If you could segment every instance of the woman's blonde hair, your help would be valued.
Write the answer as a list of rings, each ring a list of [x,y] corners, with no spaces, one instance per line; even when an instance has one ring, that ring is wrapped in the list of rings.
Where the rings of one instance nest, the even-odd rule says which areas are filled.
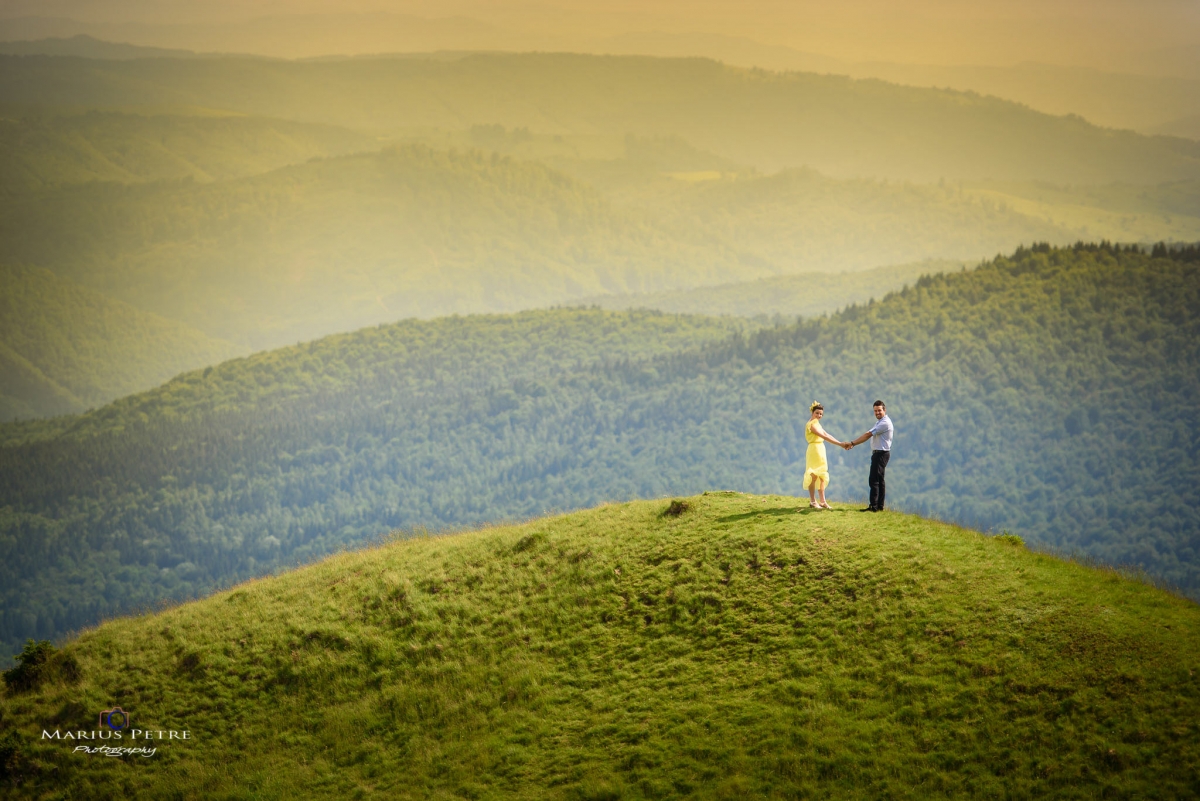
[[[814,400],[810,406],[810,413],[818,409],[823,410],[823,405],[819,402]]]

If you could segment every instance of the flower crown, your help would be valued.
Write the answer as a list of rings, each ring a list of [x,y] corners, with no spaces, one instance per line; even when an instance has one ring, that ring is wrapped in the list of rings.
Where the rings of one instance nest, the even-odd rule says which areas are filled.
[[[819,408],[823,409],[823,405],[818,401],[814,400],[810,406],[810,412],[815,410]]]

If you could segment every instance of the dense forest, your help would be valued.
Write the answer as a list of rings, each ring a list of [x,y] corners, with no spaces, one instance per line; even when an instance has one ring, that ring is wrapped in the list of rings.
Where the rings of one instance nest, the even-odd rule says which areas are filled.
[[[1052,117],[1012,102],[966,92],[914,88],[837,76],[738,69],[709,60],[548,54],[472,54],[457,58],[372,58],[286,63],[248,58],[99,60],[34,56],[0,56],[0,110],[9,116],[55,108],[200,107],[345,127],[377,134],[433,129],[462,130],[476,124],[523,128],[550,134],[681,136],[703,150],[764,171],[808,167],[840,178],[881,176],[925,182],[966,179],[1035,180],[1059,183],[1156,182],[1200,178],[1200,142],[1101,129],[1077,117]]]
[[[1156,248],[1154,252],[1083,244],[1066,250],[1040,245],[967,271],[930,276],[885,299],[823,318],[759,329],[730,330],[734,320],[584,309],[404,322],[257,355],[192,374],[80,417],[4,427],[0,461],[0,580],[4,594],[0,638],[12,648],[26,637],[52,637],[104,617],[307,560],[397,529],[455,527],[620,499],[724,488],[798,494],[804,459],[803,423],[813,397],[827,404],[827,429],[844,439],[867,429],[874,397],[887,399],[897,430],[888,497],[895,506],[989,528],[1015,530],[1032,543],[1139,566],[1200,596],[1199,415],[1192,402],[1200,385],[1200,250]],[[831,453],[835,500],[864,495],[867,453]]]
[[[244,353],[246,349],[205,335],[178,322],[132,308],[38,268],[0,265],[0,421],[80,412],[126,395],[153,387],[184,371],[213,364]]]

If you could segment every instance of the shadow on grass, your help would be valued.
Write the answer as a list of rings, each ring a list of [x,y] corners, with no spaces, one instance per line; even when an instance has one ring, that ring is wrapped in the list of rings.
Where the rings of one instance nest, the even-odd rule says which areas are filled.
[[[759,510],[717,518],[717,523],[731,523],[759,517],[777,517],[794,515],[827,514],[831,511],[836,512],[844,512],[849,511],[844,509],[826,510],[818,510],[810,508],[805,504],[801,506],[787,507],[777,507]]]

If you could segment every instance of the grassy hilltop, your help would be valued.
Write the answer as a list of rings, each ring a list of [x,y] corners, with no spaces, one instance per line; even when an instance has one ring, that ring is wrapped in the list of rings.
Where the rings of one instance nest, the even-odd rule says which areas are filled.
[[[2,695],[0,749],[7,791],[29,798],[81,793],[133,797],[316,797],[529,798],[1030,796],[1180,797],[1200,791],[1200,609],[1192,603],[1114,574],[1068,563],[956,527],[898,513],[810,512],[794,498],[718,492],[688,499],[686,511],[671,517],[666,501],[635,502],[448,537],[408,539],[353,553],[153,615],[111,621],[68,642],[54,664],[78,667],[73,682],[51,672],[38,688]],[[189,742],[158,742],[155,757],[114,759],[72,753],[75,743],[39,740],[42,729],[94,730],[98,712],[116,703],[131,713],[134,727],[190,731]]]

